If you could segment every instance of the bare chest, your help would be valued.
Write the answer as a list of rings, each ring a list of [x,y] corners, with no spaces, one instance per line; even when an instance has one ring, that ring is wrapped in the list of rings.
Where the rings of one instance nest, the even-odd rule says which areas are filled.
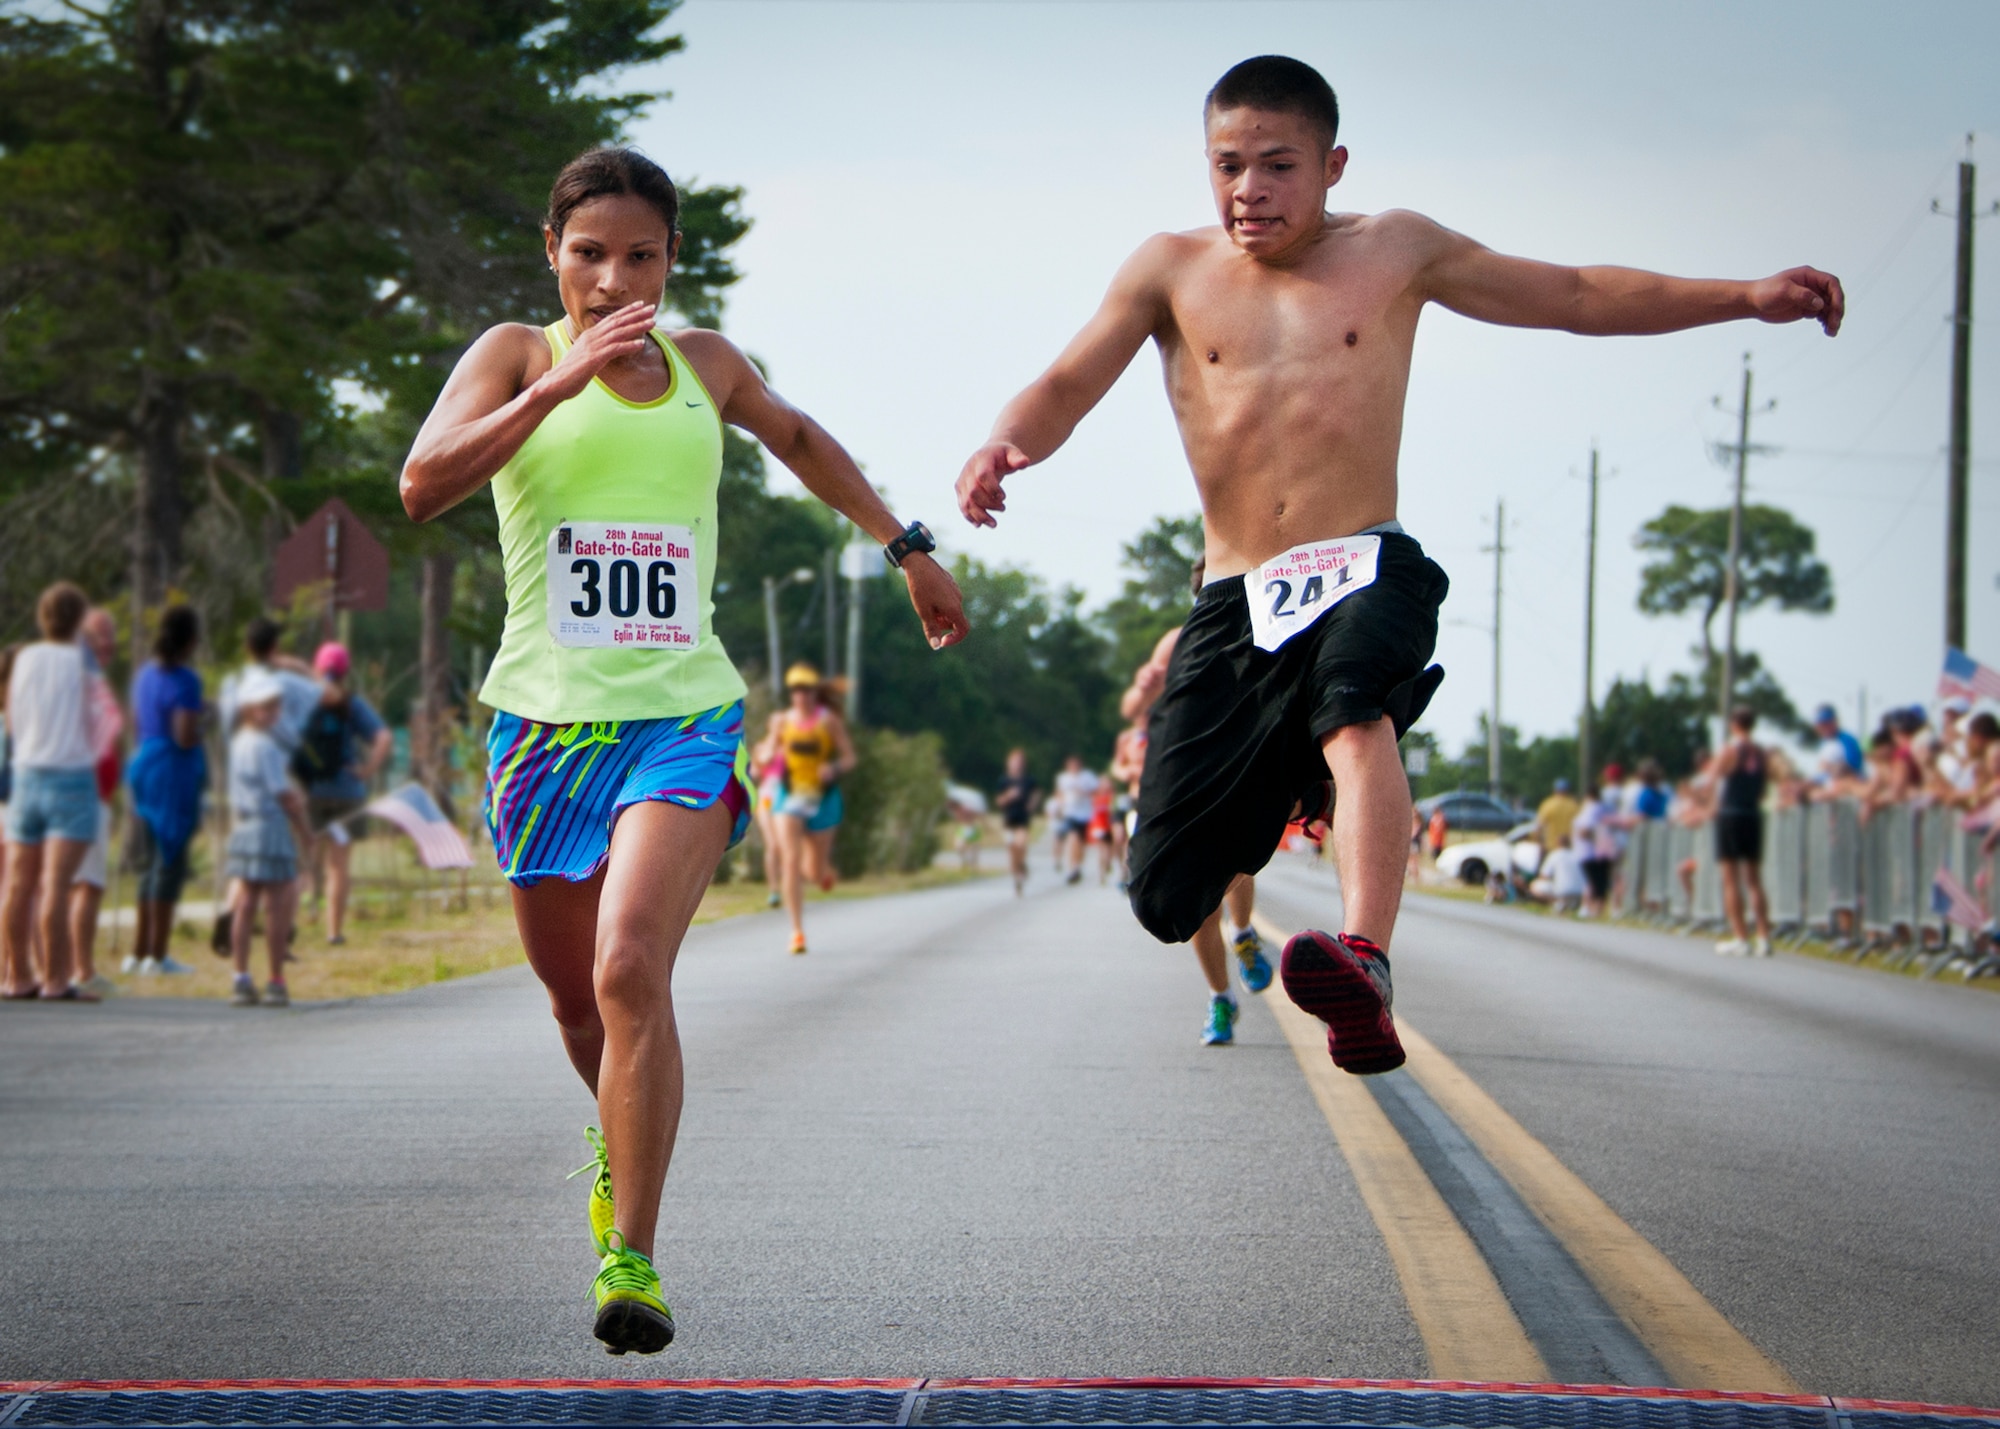
[[[1172,329],[1162,343],[1185,381],[1260,384],[1279,378],[1320,382],[1374,370],[1400,353],[1405,366],[1414,328],[1402,301],[1404,285],[1393,276],[1359,264],[1323,264],[1304,272],[1274,272],[1225,263],[1194,273],[1174,296]]]

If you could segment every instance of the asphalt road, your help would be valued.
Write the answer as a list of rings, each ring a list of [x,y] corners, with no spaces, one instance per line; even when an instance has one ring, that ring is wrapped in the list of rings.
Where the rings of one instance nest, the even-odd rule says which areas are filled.
[[[1110,889],[1053,887],[1044,870],[1024,901],[999,881],[812,910],[813,954],[787,958],[782,923],[765,915],[704,927],[691,936],[677,980],[689,1063],[688,1113],[668,1189],[660,1261],[680,1336],[662,1357],[609,1360],[589,1338],[583,1179],[588,1099],[563,1061],[539,991],[523,968],[362,1003],[266,1011],[163,1001],[0,1009],[0,1378],[339,1376],[1425,1375],[1426,1349],[1378,1230],[1276,1019],[1254,999],[1231,1049],[1196,1045],[1204,994],[1188,951],[1153,945]],[[1398,1009],[1670,1259],[1754,1343],[1812,1391],[2000,1404],[2000,1362],[1989,1341],[2000,1284],[1991,1209],[2000,1174],[2000,999],[1799,959],[1720,961],[1692,941],[1418,899],[1397,941]],[[1337,900],[1324,875],[1286,867],[1263,880],[1262,908],[1286,928],[1329,921]]]

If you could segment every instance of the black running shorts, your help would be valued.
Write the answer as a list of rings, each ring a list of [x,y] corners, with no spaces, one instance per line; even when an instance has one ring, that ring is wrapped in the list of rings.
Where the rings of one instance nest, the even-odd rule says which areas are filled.
[[[1412,537],[1383,534],[1376,581],[1347,597],[1273,653],[1254,645],[1244,580],[1224,578],[1202,588],[1175,647],[1163,691],[1152,712],[1129,865],[1131,904],[1142,926],[1163,942],[1186,942],[1215,908],[1235,875],[1261,870],[1275,849],[1301,792],[1330,777],[1320,742],[1336,729],[1389,717],[1399,738],[1420,716],[1444,675],[1431,659],[1448,578]]]
[[[1723,810],[1714,815],[1715,855],[1718,861],[1762,862],[1763,824],[1761,812],[1757,810],[1739,811]]]

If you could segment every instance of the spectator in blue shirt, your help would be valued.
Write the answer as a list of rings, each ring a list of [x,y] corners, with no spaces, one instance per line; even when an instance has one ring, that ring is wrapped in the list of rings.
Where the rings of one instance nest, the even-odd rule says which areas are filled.
[[[312,666],[325,687],[319,705],[307,719],[291,767],[305,788],[308,821],[316,841],[316,894],[323,891],[328,944],[342,945],[350,881],[351,844],[356,831],[348,823],[365,807],[372,781],[392,753],[393,736],[377,713],[350,685],[351,661],[346,647],[329,641],[318,649]]]
[[[1666,818],[1672,794],[1667,786],[1662,768],[1657,761],[1649,757],[1641,761],[1637,769],[1638,786],[1632,800],[1631,812],[1642,820],[1658,820]]]
[[[136,749],[126,771],[133,798],[140,869],[137,893],[137,936],[126,970],[139,973],[180,973],[190,971],[168,955],[168,941],[187,874],[189,846],[199,826],[207,769],[201,729],[206,711],[202,681],[189,662],[200,640],[199,616],[190,606],[176,603],[162,612],[154,644],[154,658],[137,674],[132,695]]]
[[[1820,741],[1814,758],[1813,783],[1821,785],[1835,785],[1860,776],[1864,769],[1863,751],[1855,736],[1841,728],[1835,708],[1829,704],[1822,704],[1815,713],[1813,728]]]

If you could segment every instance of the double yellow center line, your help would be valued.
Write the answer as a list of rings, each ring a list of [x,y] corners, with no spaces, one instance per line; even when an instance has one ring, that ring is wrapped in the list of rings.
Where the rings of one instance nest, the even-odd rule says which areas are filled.
[[[1677,1387],[1796,1393],[1799,1387],[1709,1303],[1683,1274],[1420,1032],[1398,1018],[1409,1075],[1472,1144],[1573,1260],[1589,1283]],[[1539,1383],[1555,1377],[1484,1255],[1364,1081],[1336,1069],[1328,1056],[1325,1025],[1290,1002],[1276,981],[1265,998],[1292,1048],[1388,1248],[1436,1378]],[[1259,933],[1277,946],[1286,936],[1260,916]]]

